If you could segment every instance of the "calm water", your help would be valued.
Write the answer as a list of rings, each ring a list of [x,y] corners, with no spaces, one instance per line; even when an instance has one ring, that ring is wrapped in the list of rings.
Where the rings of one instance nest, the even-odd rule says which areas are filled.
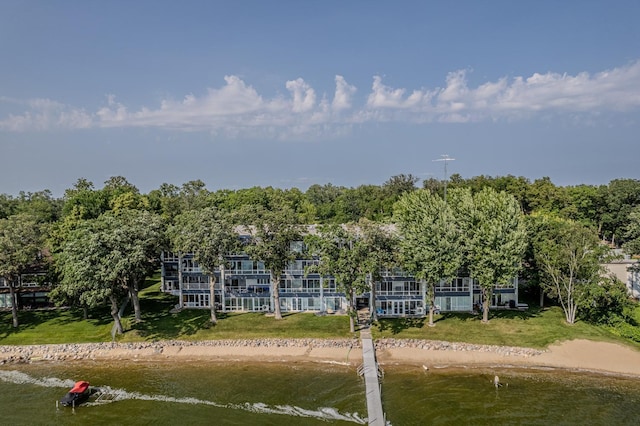
[[[293,364],[199,363],[188,367],[164,363],[157,365],[149,363],[103,363],[41,364],[0,367],[0,424],[24,425],[268,425],[365,424],[367,415],[363,382],[353,368],[339,365]],[[484,370],[424,370],[420,368],[388,367],[383,382],[383,402],[388,422],[393,425],[529,424],[632,425],[640,424],[640,380],[553,371],[488,369]],[[90,403],[72,410],[65,407],[56,408],[56,401],[79,379],[89,380],[93,385],[108,388],[117,400],[107,403]],[[499,374],[504,385],[496,390],[492,383],[494,374]]]
[[[519,370],[498,368],[481,370],[429,371],[405,368],[396,368],[385,375],[383,387],[383,403],[388,421],[395,425],[582,425],[640,425],[640,380],[634,379],[546,370]],[[496,389],[493,383],[494,375],[499,375],[502,386]]]

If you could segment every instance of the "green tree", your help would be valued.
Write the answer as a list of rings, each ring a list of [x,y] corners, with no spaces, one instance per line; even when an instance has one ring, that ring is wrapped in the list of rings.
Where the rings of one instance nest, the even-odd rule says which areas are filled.
[[[181,213],[182,208],[179,196],[179,188],[173,184],[163,183],[159,188],[151,191],[148,195],[150,209],[158,214],[168,223],[172,223],[174,217]]]
[[[52,223],[58,220],[61,215],[62,205],[61,200],[55,199],[49,190],[46,190],[33,193],[27,193],[21,192],[17,201],[16,208],[16,213],[25,213],[35,217],[41,223]]]
[[[405,193],[414,191],[416,189],[416,185],[420,179],[412,174],[405,175],[406,174],[394,175],[382,185],[385,192],[397,199]]]
[[[189,210],[175,217],[175,225],[170,227],[169,234],[173,250],[182,253],[192,253],[196,261],[202,268],[209,278],[210,297],[211,323],[216,324],[217,320],[215,304],[215,270],[225,263],[225,256],[233,252],[237,246],[238,236],[234,231],[232,223],[226,215],[214,208],[210,207],[200,210]]]
[[[398,265],[399,261],[398,251],[399,241],[396,233],[391,230],[388,226],[363,218],[357,224],[357,228],[358,236],[368,252],[367,257],[361,261],[365,272],[369,276],[370,295],[371,299],[375,301],[376,297],[376,291],[375,282],[380,282],[383,278],[382,271],[389,270]],[[373,320],[377,320],[377,314],[375,308],[371,315]]]
[[[625,231],[625,242],[623,247],[626,252],[631,255],[640,255],[640,206],[636,206],[629,215],[629,220],[626,226]]]
[[[321,185],[315,184],[310,186],[305,193],[305,197],[315,208],[318,223],[335,223],[336,210],[337,208],[336,201],[346,189],[343,187],[337,187],[330,184]]]
[[[600,262],[607,248],[600,244],[596,233],[590,229],[576,222],[569,220],[547,215],[534,242],[534,254],[541,276],[541,285],[545,288],[545,292],[558,301],[562,307],[567,323],[571,324],[575,322],[578,309],[587,300],[584,296],[588,288],[599,283],[602,276],[602,269]]]
[[[21,275],[42,260],[41,255],[44,242],[42,228],[37,219],[31,215],[21,213],[0,220],[0,275],[9,286],[12,309],[12,323],[14,328],[19,327],[17,289]]]
[[[507,284],[516,276],[521,266],[526,247],[526,228],[521,207],[514,197],[504,192],[498,192],[488,187],[473,195],[468,189],[451,192],[450,200],[454,213],[462,228],[469,272],[478,283],[482,291],[483,305],[483,322],[488,322],[489,309],[494,286]]]
[[[183,184],[179,192],[179,196],[182,204],[182,211],[205,208],[208,204],[208,199],[210,192],[205,187],[205,183],[200,180],[193,180]]]
[[[531,182],[526,178],[521,176],[517,177],[510,175],[505,176],[499,176],[494,178],[491,186],[498,192],[503,191],[515,197],[518,202],[520,203],[521,207],[525,213],[530,211],[530,208],[528,204],[527,195]]]
[[[617,179],[611,181],[608,186],[603,187],[605,208],[602,217],[602,236],[614,244],[624,244],[625,240],[624,234],[629,222],[631,212],[635,207],[640,205],[640,180],[636,179]]]
[[[454,278],[462,265],[463,259],[463,249],[462,234],[451,208],[440,196],[424,189],[413,192],[408,192],[396,203],[394,218],[398,226],[400,235],[400,245],[403,267],[414,275],[416,279],[424,281],[427,285],[427,294],[429,305],[429,326],[434,326],[435,287],[438,282]]]
[[[12,215],[16,213],[17,205],[17,201],[12,196],[5,194],[0,194],[0,219],[5,219]]]
[[[546,217],[551,213],[539,212],[534,212],[525,216],[525,221],[529,238],[528,237],[527,247],[525,251],[524,262],[524,267],[522,273],[523,281],[519,283],[520,285],[519,289],[538,293],[539,299],[539,304],[540,308],[544,308],[545,288],[542,284],[540,269],[537,264],[534,247],[537,241],[545,238]]]
[[[382,185],[382,190],[384,198],[383,203],[383,210],[386,215],[393,214],[394,205],[400,198],[403,194],[417,190],[416,184],[421,180],[419,178],[410,174],[407,175],[403,174],[393,176]]]
[[[282,275],[291,261],[295,260],[300,255],[293,244],[302,240],[300,225],[296,223],[296,216],[294,212],[285,206],[268,211],[261,208],[253,209],[244,213],[246,219],[251,225],[252,233],[250,243],[245,246],[246,253],[254,259],[264,262],[266,268],[270,270],[271,284],[271,290],[275,307],[275,319],[282,319],[279,294]]]
[[[58,256],[58,268],[62,275],[61,286],[53,295],[60,300],[79,300],[83,307],[92,307],[107,299],[111,305],[111,314],[114,321],[116,332],[122,333],[121,315],[128,302],[132,301],[136,321],[141,321],[141,313],[138,295],[139,287],[146,277],[150,276],[158,266],[159,254],[164,246],[164,224],[159,216],[147,211],[135,210],[123,210],[117,214],[108,212],[95,219],[84,221],[69,233]]]
[[[562,216],[581,223],[586,226],[598,229],[602,223],[602,215],[605,209],[605,205],[603,195],[603,191],[598,187],[590,185],[578,185],[565,188],[567,194],[568,200],[566,207],[560,212]]]
[[[629,298],[626,285],[616,278],[612,277],[600,276],[599,279],[592,284],[585,287],[581,295],[582,302],[578,307],[578,316],[582,319],[593,323],[604,324],[614,324],[619,320],[628,320],[625,310],[634,306]]]
[[[336,214],[332,222],[335,223],[347,223],[356,221],[363,216],[363,202],[364,188],[359,189],[353,188],[346,188],[335,201],[335,210]]]
[[[111,296],[113,292],[116,306],[112,313],[118,313],[117,300],[123,291],[120,287],[111,285],[115,280],[108,265],[109,247],[103,239],[103,235],[96,219],[89,219],[78,223],[68,231],[59,251],[55,253],[55,263],[60,279],[49,294],[50,299],[58,305],[67,306],[78,306],[83,310],[84,318],[88,318],[88,310],[99,306],[107,300],[112,300]],[[122,332],[122,326],[120,322],[120,315],[113,317],[116,329]]]
[[[528,188],[527,203],[531,211],[559,212],[566,206],[568,202],[564,187],[555,186],[549,177],[543,177],[534,181]]]
[[[147,277],[151,276],[158,267],[161,251],[166,247],[165,225],[160,216],[145,210],[126,209],[113,214],[113,220],[110,214],[105,215],[111,223],[112,249],[111,257],[114,261],[113,268],[117,271],[121,284],[128,290],[134,309],[135,321],[141,321],[141,311],[138,294],[140,287]]]
[[[63,198],[64,202],[62,215],[65,217],[71,215],[83,219],[94,219],[98,217],[103,213],[109,210],[109,200],[107,194],[103,191],[99,191],[94,189],[93,183],[81,177],[75,184],[73,188],[66,190]]]
[[[423,180],[422,188],[425,189],[435,194],[439,194],[442,195],[443,193],[443,187],[444,187],[443,183],[439,180],[433,177]]]
[[[347,311],[350,323],[350,331],[355,333],[356,303],[356,295],[368,290],[372,281],[378,278],[380,268],[391,265],[393,258],[393,238],[376,224],[369,221],[364,220],[356,224],[352,223],[344,225],[332,224],[321,226],[317,235],[308,235],[305,240],[311,252],[319,257],[319,263],[309,269],[310,271],[333,276],[339,289],[347,295],[348,303]]]

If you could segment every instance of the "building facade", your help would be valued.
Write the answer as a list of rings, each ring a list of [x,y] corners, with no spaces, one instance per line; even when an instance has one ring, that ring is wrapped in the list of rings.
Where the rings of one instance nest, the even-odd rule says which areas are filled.
[[[221,311],[241,311],[250,312],[271,311],[275,309],[275,302],[271,288],[271,275],[262,262],[253,260],[245,254],[227,256],[227,267],[222,267],[215,271],[214,302]],[[336,312],[345,311],[347,306],[344,294],[337,292],[335,280],[312,273],[305,274],[305,268],[318,261],[301,259],[290,263],[282,275],[279,294],[280,307],[283,312]],[[178,254],[167,252],[162,254],[162,291],[178,296],[179,308],[210,308],[210,278],[199,266],[191,254]]]
[[[16,287],[14,288],[18,304],[19,309],[26,309],[47,307],[51,305],[48,296],[51,285],[47,272],[35,271],[27,273],[21,275]],[[10,291],[10,284],[4,278],[0,277],[0,309],[8,309],[12,308],[13,304]]]
[[[608,274],[615,277],[626,285],[629,295],[636,300],[640,300],[640,259],[634,259],[627,255],[620,259],[603,264],[604,267]]]
[[[263,262],[255,260],[244,254],[227,256],[226,265],[215,271],[214,302],[220,311],[267,312],[275,310],[270,274]],[[282,275],[279,294],[281,312],[345,312],[349,304],[344,293],[339,292],[334,278],[312,273],[304,274],[307,267],[319,261],[316,259],[299,259],[290,263]],[[359,306],[366,306],[379,317],[423,317],[428,313],[427,286],[399,268],[383,272],[381,280],[372,284],[372,291],[358,296]],[[162,291],[178,296],[178,308],[210,308],[210,277],[203,272],[191,254],[180,254],[165,252],[162,256]],[[463,311],[470,312],[482,303],[480,287],[467,275],[436,285],[436,309],[444,312]],[[513,279],[509,284],[495,287],[493,298],[490,304],[493,308],[500,307],[516,307],[518,299],[517,279]]]

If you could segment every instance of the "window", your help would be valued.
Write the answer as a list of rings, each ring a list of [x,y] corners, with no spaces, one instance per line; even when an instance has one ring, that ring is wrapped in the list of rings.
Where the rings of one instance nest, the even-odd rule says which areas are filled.
[[[179,255],[178,257],[177,253],[171,252],[163,252],[162,257],[163,261],[168,262],[177,262],[179,259]]]
[[[183,259],[182,262],[182,267],[184,272],[200,272],[200,268],[198,264],[195,260],[191,259]]]
[[[320,288],[320,279],[303,279],[303,290],[309,292],[319,292]]]
[[[209,294],[183,294],[183,305],[187,307],[196,308],[200,308],[209,307]]]
[[[290,249],[295,252],[300,253],[302,253],[304,249],[304,243],[301,241],[290,242]]]
[[[337,288],[336,285],[335,279],[333,278],[327,278],[323,280],[323,284],[324,283],[326,289],[331,292],[335,292]]]

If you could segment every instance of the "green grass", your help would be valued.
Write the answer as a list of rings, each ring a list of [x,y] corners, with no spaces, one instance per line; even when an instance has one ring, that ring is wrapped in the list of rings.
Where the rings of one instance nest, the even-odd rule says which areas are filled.
[[[539,348],[543,348],[557,341],[579,339],[618,342],[640,346],[614,335],[608,327],[594,325],[579,321],[572,325],[566,324],[561,307],[552,307],[543,309],[531,308],[527,312],[506,310],[492,312],[488,324],[482,324],[480,316],[467,313],[446,313],[436,316],[435,327],[427,327],[428,319],[396,319],[380,320],[372,330],[373,338],[421,339],[453,341],[480,344],[516,346]]]
[[[218,322],[215,326],[210,323],[210,311],[206,309],[192,309],[174,313],[169,312],[177,302],[176,297],[160,292],[157,278],[147,281],[147,287],[140,291],[141,308],[143,322],[134,323],[132,310],[127,311],[123,320],[125,334],[116,338],[121,342],[149,341],[174,339],[181,340],[251,339],[264,338],[347,338],[358,336],[349,332],[349,319],[345,316],[319,316],[309,313],[285,313],[280,321],[261,313],[218,313]],[[82,319],[82,311],[76,310],[20,311],[19,316],[20,326],[16,329],[12,328],[11,311],[0,312],[0,345],[19,345],[38,344],[107,342],[111,341],[111,330],[113,323],[107,308],[91,311],[89,320]]]
[[[12,320],[11,311],[0,313],[0,345],[18,345],[87,342],[95,342],[110,341],[111,337],[110,332],[112,324],[108,315],[102,315],[98,318],[83,320],[81,311],[69,310],[49,310],[45,311],[25,311],[19,312],[19,319],[20,325],[16,330],[12,326]]]
[[[210,314],[208,310],[186,310],[176,313],[170,313],[177,301],[175,297],[160,292],[158,277],[154,277],[140,293],[143,322],[133,323],[132,312],[128,311],[123,319],[125,333],[116,340],[123,342],[166,340],[194,340],[278,338],[348,338],[357,336],[350,333],[348,316],[318,316],[308,313],[285,314],[281,321],[260,313],[218,313],[218,324],[213,325],[209,322]],[[613,334],[610,328],[579,322],[573,325],[566,325],[561,309],[556,306],[542,310],[533,308],[526,312],[514,311],[493,311],[488,324],[482,324],[479,316],[463,313],[447,313],[436,316],[436,327],[427,327],[427,319],[397,319],[381,320],[372,327],[373,338],[423,339],[542,348],[557,341],[576,339],[584,339],[619,342],[640,346]],[[24,311],[19,313],[20,327],[14,330],[11,324],[11,312],[0,312],[0,345],[46,344],[51,343],[110,342],[112,321],[107,308],[91,311],[90,319],[84,320],[80,311],[74,310]],[[640,306],[636,311],[640,316]]]

